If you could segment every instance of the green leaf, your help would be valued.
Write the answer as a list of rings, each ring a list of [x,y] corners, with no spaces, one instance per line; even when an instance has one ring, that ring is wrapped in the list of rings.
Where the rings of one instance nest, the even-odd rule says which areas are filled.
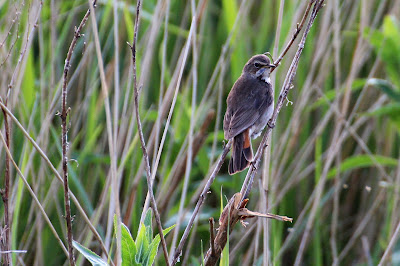
[[[400,102],[400,91],[399,89],[395,89],[393,85],[389,82],[385,80],[373,78],[368,80],[367,84],[375,87],[381,90],[386,94],[388,95],[388,97],[395,101]]]
[[[200,240],[201,246],[201,258],[202,260],[200,261],[204,262],[205,258],[204,257],[204,250],[203,243],[202,239]]]
[[[137,253],[137,250],[136,245],[133,239],[129,229],[125,224],[121,223],[121,239],[122,251],[121,249],[122,257],[122,265],[126,266],[135,265],[141,265],[136,262],[135,257]],[[117,231],[117,217],[118,216],[114,215],[114,225],[115,235]]]
[[[239,29],[240,28],[238,24],[232,33],[231,43],[232,47],[231,62],[230,67],[231,65],[231,77],[233,82],[239,77],[242,71],[243,66],[246,62],[248,60],[246,50],[245,42],[239,41],[240,37]],[[222,16],[224,20],[226,34],[230,34],[232,30],[237,16],[239,11],[239,8],[236,1],[228,0],[222,0]]]
[[[146,230],[146,236],[149,244],[151,242],[153,237],[152,224],[152,209],[150,208],[148,208],[145,218],[144,223]]]
[[[325,96],[321,97],[312,104],[311,105],[307,107],[310,111],[321,106],[329,105],[331,101],[333,101],[337,96],[336,90],[330,90],[326,92],[325,91]],[[357,91],[363,88],[363,87],[366,83],[366,79],[356,79],[351,85],[350,91]],[[340,87],[339,94],[341,94],[345,91],[345,87],[341,88]]]
[[[366,38],[370,41],[369,42],[373,47],[378,48],[382,45],[384,38],[384,36],[382,32],[377,30],[374,30],[369,27],[366,27],[364,31],[364,38]]]
[[[135,258],[137,251],[136,245],[127,226],[126,225],[122,223],[121,226],[121,234],[122,240],[121,238],[122,252],[122,265],[128,265],[126,266],[133,265],[141,265],[137,263],[136,264]]]
[[[146,265],[152,265],[153,263],[158,250],[158,247],[161,240],[159,234],[157,234],[153,240],[150,245],[149,251],[146,257],[147,259],[147,264],[143,264]],[[171,226],[163,230],[163,235],[165,236],[176,226],[174,225]]]
[[[226,26],[226,29],[228,32],[233,28],[236,17],[238,12],[238,8],[236,2],[237,1],[223,0],[222,2],[223,6],[224,18]]]
[[[370,112],[365,113],[361,114],[367,116],[384,117],[389,117],[396,127],[400,130],[400,104],[398,103],[394,103],[392,104],[388,104],[379,108],[376,109]]]
[[[25,101],[25,104],[26,110],[31,110],[33,104],[35,100],[35,93],[36,95],[35,86],[35,69],[33,55],[33,50],[28,50],[31,52],[29,52],[27,57],[25,71],[23,76],[22,85],[23,90],[22,91],[23,97]]]
[[[384,40],[382,46],[379,47],[378,50],[381,54],[382,59],[385,63],[387,72],[392,82],[400,86],[400,80],[398,76],[398,70],[400,67],[400,38],[398,21],[392,16],[386,16],[384,20],[383,27]]]
[[[190,265],[195,266],[202,266],[202,264],[200,263],[198,258],[192,255],[190,257]],[[203,256],[202,248],[202,244],[201,247],[201,253]],[[204,261],[203,259],[202,261]]]
[[[371,167],[375,166],[375,162],[383,166],[396,167],[397,165],[397,159],[389,157],[378,155],[368,155],[362,154],[364,155],[359,155],[351,157],[350,157],[342,162],[340,166],[340,172],[343,172],[355,169],[362,168]],[[328,178],[332,178],[336,175],[337,171],[337,168],[332,168],[334,169],[330,170],[327,176]]]
[[[73,240],[73,244],[74,248],[78,250],[91,264],[95,266],[99,266],[108,265],[102,258],[87,248],[83,246],[77,242]]]
[[[394,16],[386,16],[384,20],[383,26],[383,30],[384,36],[393,40],[394,40],[395,43],[399,44],[400,42],[400,30],[398,22]]]
[[[133,40],[134,26],[134,20],[132,17],[128,7],[124,6],[126,7],[122,8],[123,12],[123,18],[125,22],[126,29],[129,41]],[[124,3],[126,6],[125,2]]]
[[[141,223],[140,227],[139,228],[136,240],[136,244],[137,252],[135,258],[137,263],[143,263],[143,262],[145,259],[146,254],[148,253],[149,247],[149,243],[148,239],[146,235],[146,227],[144,223]]]
[[[220,260],[220,266],[229,266],[229,233],[227,235],[227,239],[226,244],[222,252]],[[224,208],[223,203],[223,198],[222,189],[222,185],[221,187],[221,191],[220,195],[221,201],[221,215],[222,213]],[[228,221],[228,228],[227,226],[228,233],[229,231],[229,223]],[[230,213],[228,213],[228,218],[230,217]],[[229,204],[229,201],[228,202]]]
[[[221,255],[220,264],[220,266],[229,266],[229,234],[227,234],[227,241],[225,246]]]
[[[396,103],[392,104],[388,104],[379,108],[377,108],[370,112],[364,113],[361,115],[372,116],[378,116],[376,117],[385,116],[390,116],[394,118],[399,117],[400,115],[400,104]]]
[[[392,83],[397,84],[395,85],[400,86],[400,81],[398,73],[398,69],[400,68],[400,27],[399,23],[394,16],[386,16],[384,19],[383,26],[381,31],[379,31],[368,29],[364,32],[370,43],[374,48],[375,52],[379,55],[384,63],[387,74]]]

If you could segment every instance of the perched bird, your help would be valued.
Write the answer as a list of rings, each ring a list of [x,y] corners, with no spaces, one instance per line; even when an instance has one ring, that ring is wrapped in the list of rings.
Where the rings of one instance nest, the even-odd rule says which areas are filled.
[[[276,67],[271,63],[270,59],[264,54],[260,54],[252,57],[245,65],[241,75],[232,87],[227,99],[227,109],[224,118],[223,126],[225,139],[233,139],[233,143],[232,156],[229,163],[228,172],[232,175],[243,170],[249,166],[253,159],[253,153],[250,138],[257,138],[270,120],[273,112],[273,94],[270,77],[271,69]]]

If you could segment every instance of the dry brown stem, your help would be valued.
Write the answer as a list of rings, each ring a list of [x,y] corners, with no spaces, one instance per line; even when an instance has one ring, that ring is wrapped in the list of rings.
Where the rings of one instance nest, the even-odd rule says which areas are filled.
[[[63,74],[62,97],[62,111],[59,115],[61,119],[62,133],[62,161],[64,193],[65,213],[65,217],[67,225],[67,230],[68,248],[70,265],[75,265],[75,260],[73,250],[72,242],[73,238],[72,233],[72,221],[70,204],[70,200],[68,180],[68,161],[67,154],[68,146],[67,135],[68,131],[67,126],[67,117],[70,109],[67,106],[67,93],[68,75],[71,64],[71,60],[73,52],[76,46],[78,40],[81,36],[81,32],[89,17],[90,13],[90,8],[86,13],[79,26],[75,29],[74,36],[69,48],[65,62]],[[93,7],[97,6],[96,5],[96,0],[93,0]]]
[[[210,219],[209,217],[210,231],[210,244],[211,256],[215,256],[216,253],[214,243],[215,239],[214,226],[214,219],[212,216]]]
[[[11,250],[10,233],[10,229],[9,206],[9,201],[10,179],[10,167],[11,163],[10,158],[7,154],[6,158],[4,174],[4,189],[1,189],[0,192],[1,197],[4,204],[4,236],[5,234],[4,241],[4,250],[9,251]],[[5,132],[6,140],[5,138],[7,148],[10,149],[10,135],[11,131],[6,111],[2,107],[2,110],[4,117]],[[4,265],[10,265],[11,261],[11,253],[3,253],[3,259]]]
[[[274,68],[270,71],[273,72],[280,63],[283,58],[286,54],[292,45],[303,27],[306,20],[313,4],[315,0],[310,0],[309,4],[307,6],[306,10],[300,23],[298,23],[291,39],[288,43],[286,47],[279,57],[278,57],[276,61],[274,61],[275,68]]]
[[[241,201],[242,196],[241,193],[236,193],[230,200],[224,209],[220,217],[219,222],[219,227],[217,235],[215,236],[215,240],[210,242],[210,248],[205,256],[204,265],[215,265],[217,262],[225,246],[227,241],[227,237],[232,231],[237,222],[240,221],[244,225],[244,220],[248,218],[258,217],[274,219],[282,221],[287,221],[292,222],[292,218],[289,218],[285,216],[281,216],[273,214],[264,214],[256,212],[251,211],[244,207],[248,204],[248,199]],[[211,235],[211,240],[213,237]]]
[[[139,109],[138,96],[139,98],[137,83],[136,58],[136,50],[137,36],[139,25],[140,11],[141,1],[139,0],[137,3],[135,25],[133,42],[130,46],[132,54],[133,71],[134,83],[134,97],[135,111],[139,135],[144,158],[145,160],[146,175],[147,179],[148,190],[150,197],[150,203],[154,212],[155,216],[156,223],[158,228],[164,254],[166,265],[169,265],[168,257],[168,253],[164,236],[160,217],[153,191],[153,184],[151,180],[151,173],[149,159],[145,142],[143,134],[142,126],[139,113]]]

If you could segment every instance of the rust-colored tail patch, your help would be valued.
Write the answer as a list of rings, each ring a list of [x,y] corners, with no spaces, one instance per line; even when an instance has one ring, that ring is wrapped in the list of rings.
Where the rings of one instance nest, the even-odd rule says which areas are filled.
[[[233,142],[232,156],[229,162],[229,164],[228,171],[230,175],[232,175],[238,172],[242,171],[248,167],[253,156],[251,144],[249,134],[249,130],[247,130],[243,132],[234,137]]]
[[[251,162],[253,159],[253,154],[251,142],[249,133],[249,129],[247,129],[247,130],[243,132],[244,138],[243,152],[244,156],[245,157],[247,161]]]

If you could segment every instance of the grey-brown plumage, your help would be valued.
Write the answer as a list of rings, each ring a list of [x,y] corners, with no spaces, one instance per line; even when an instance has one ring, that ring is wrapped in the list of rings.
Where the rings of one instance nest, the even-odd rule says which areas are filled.
[[[253,153],[250,138],[255,138],[259,136],[271,117],[273,112],[273,95],[270,80],[270,74],[271,68],[276,66],[271,64],[269,59],[266,55],[262,54],[253,56],[244,67],[241,75],[232,87],[227,99],[227,109],[224,118],[223,126],[225,139],[233,139],[232,156],[229,163],[228,171],[230,175],[241,171],[248,167],[253,158]]]

